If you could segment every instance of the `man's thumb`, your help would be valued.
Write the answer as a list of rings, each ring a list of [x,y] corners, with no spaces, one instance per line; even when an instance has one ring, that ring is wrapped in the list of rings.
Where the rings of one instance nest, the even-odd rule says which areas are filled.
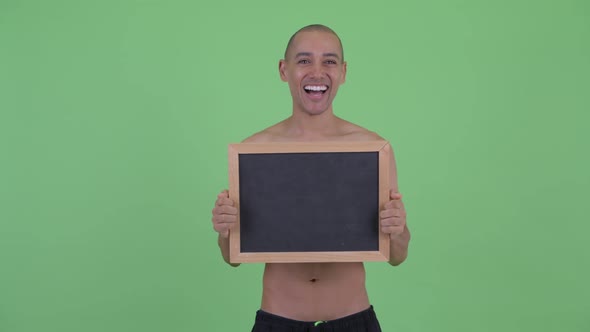
[[[396,200],[398,200],[402,198],[402,195],[398,192],[396,192],[392,190],[390,192],[390,198]]]

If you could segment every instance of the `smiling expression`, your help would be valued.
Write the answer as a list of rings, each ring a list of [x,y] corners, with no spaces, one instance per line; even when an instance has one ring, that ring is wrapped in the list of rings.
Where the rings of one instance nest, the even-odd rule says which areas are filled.
[[[302,112],[312,115],[319,115],[328,110],[332,112],[332,102],[336,95],[339,86],[345,82],[346,64],[343,60],[341,45],[338,39],[334,34],[324,31],[302,31],[296,35],[284,59],[279,62],[279,68],[281,79],[288,83],[293,100],[293,112]]]

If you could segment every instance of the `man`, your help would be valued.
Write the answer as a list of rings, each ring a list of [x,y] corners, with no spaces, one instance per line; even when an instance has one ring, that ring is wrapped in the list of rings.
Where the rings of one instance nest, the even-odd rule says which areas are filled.
[[[363,263],[305,263],[269,264],[265,266],[261,308],[257,313],[253,332],[266,331],[311,331],[315,330],[338,331],[381,331],[372,306],[369,301],[365,285],[365,272]],[[287,46],[284,59],[279,61],[279,71],[281,79],[288,83],[293,102],[292,116],[246,139],[244,143],[340,141],[354,141],[383,140],[380,136],[334,115],[332,104],[340,85],[345,82],[347,64],[344,59],[341,41],[334,31],[324,25],[310,25],[299,30],[291,38]],[[391,242],[390,265],[397,266],[406,259],[410,235],[406,222],[406,213],[398,189],[395,162],[392,155],[391,165],[392,173],[390,200],[380,212],[381,230],[390,235]],[[218,243],[225,261],[229,264],[229,232],[237,220],[237,210],[226,189],[218,195],[212,214],[213,227],[219,234]]]

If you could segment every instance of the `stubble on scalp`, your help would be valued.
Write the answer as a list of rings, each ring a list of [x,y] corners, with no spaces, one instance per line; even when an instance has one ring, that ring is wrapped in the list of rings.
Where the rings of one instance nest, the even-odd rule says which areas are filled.
[[[316,31],[327,32],[333,34],[337,38],[339,42],[342,59],[344,59],[343,47],[341,40],[334,30],[324,25],[320,24],[313,24],[304,27],[300,29],[291,36],[288,42],[287,46],[285,50],[284,59],[287,59],[290,50],[292,46],[294,40],[297,35],[302,32],[309,32]]]

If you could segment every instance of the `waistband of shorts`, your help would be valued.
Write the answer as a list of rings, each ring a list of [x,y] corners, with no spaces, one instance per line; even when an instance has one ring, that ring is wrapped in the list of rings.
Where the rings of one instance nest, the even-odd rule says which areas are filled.
[[[345,317],[324,321],[302,321],[290,319],[260,310],[257,311],[256,316],[256,322],[262,322],[275,323],[283,325],[288,325],[297,328],[308,328],[312,327],[333,328],[344,328],[360,324],[365,324],[369,322],[377,320],[377,318],[372,305],[367,309]]]

